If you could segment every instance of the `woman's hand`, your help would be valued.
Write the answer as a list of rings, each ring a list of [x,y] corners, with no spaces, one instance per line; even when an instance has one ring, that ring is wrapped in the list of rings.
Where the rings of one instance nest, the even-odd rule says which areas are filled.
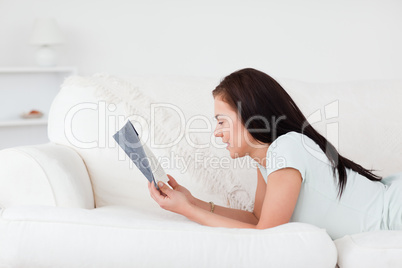
[[[195,205],[195,199],[192,195],[189,190],[182,186],[177,183],[177,182],[171,175],[167,174],[167,175],[169,179],[168,184],[176,191],[183,193],[187,198],[189,202]]]
[[[190,195],[192,197],[189,191],[185,188],[181,186],[169,175],[169,183],[174,189],[169,188],[169,186],[160,181],[158,184],[160,191],[158,191],[153,183],[148,182],[148,187],[152,198],[159,204],[161,208],[180,214],[185,215],[187,210],[191,209],[192,204],[186,195]]]

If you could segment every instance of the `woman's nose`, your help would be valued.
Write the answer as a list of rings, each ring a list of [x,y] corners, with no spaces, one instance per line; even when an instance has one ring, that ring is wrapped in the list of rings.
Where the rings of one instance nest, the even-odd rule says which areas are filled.
[[[214,132],[214,136],[217,137],[222,137],[223,135],[222,136],[222,131],[218,129],[215,129]]]

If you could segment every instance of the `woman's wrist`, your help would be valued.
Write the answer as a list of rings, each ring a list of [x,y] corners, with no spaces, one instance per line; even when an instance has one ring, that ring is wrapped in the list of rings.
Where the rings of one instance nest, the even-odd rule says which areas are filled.
[[[211,203],[200,200],[201,199],[194,198],[194,202],[193,205],[202,209],[209,211],[211,211]],[[215,204],[214,206],[214,210],[216,208]]]
[[[188,202],[182,209],[180,214],[188,218],[189,218],[189,216],[193,210],[197,208],[198,207],[194,204],[190,202]]]
[[[192,205],[197,206],[197,204],[199,200],[200,199],[198,199],[193,196],[192,195],[190,200],[189,200]]]

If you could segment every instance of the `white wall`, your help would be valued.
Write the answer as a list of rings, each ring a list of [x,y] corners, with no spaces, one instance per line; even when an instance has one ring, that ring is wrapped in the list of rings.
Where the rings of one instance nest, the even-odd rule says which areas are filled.
[[[335,1],[313,0],[228,1],[150,0],[146,1],[132,0],[0,0],[0,66],[34,65],[34,48],[27,43],[35,17],[56,17],[68,41],[58,48],[60,65],[77,65],[80,74],[104,72],[125,76],[140,74],[182,74],[216,76],[222,77],[237,69],[248,67],[260,69],[274,76],[321,82],[366,79],[402,78],[402,0],[339,0]]]

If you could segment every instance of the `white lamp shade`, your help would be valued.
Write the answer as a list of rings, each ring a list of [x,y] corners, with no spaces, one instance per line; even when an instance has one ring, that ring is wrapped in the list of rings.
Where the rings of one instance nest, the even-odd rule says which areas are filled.
[[[55,19],[51,18],[43,18],[39,19],[36,19],[34,24],[33,31],[31,36],[30,43],[34,45],[49,45],[60,44],[64,42],[64,39],[62,34]]]

